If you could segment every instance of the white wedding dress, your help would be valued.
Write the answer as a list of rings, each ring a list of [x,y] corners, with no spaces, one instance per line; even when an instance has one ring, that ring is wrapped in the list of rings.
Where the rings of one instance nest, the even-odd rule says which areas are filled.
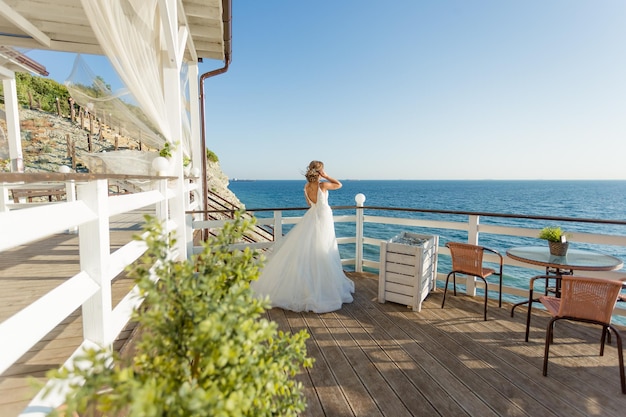
[[[343,303],[353,302],[354,283],[343,272],[337,244],[332,211],[328,203],[328,192],[322,191],[318,185],[317,204],[309,201],[310,207],[301,219],[287,234],[279,247],[274,247],[257,281],[252,281],[251,286],[258,297],[269,296],[272,306],[294,311],[312,311],[318,313],[328,312],[340,309]]]

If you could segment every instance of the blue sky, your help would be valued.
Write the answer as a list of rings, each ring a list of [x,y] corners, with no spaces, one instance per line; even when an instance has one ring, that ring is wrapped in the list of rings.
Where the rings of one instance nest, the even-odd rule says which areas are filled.
[[[260,179],[299,179],[310,159],[324,160],[328,173],[341,179],[626,179],[626,0],[398,0],[388,3],[370,0],[340,0],[333,2],[270,0],[261,2],[233,0],[233,59],[228,73],[206,80],[205,87],[207,118],[207,146],[218,155],[223,171],[231,178]],[[32,51],[28,54],[46,66],[55,80],[67,79],[73,61],[61,54]],[[115,86],[100,63],[91,68]],[[222,62],[203,62],[201,72],[220,67]]]

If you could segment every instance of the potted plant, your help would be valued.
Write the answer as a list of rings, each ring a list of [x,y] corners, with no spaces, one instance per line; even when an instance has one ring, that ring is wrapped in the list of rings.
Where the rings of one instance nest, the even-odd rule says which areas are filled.
[[[569,242],[567,242],[567,234],[563,232],[561,228],[557,226],[547,226],[541,230],[538,237],[547,240],[549,245],[550,251],[551,254],[557,256],[565,256],[568,248]]]
[[[219,234],[205,243],[203,252],[184,262],[173,261],[169,252],[173,239],[155,219],[148,222],[144,239],[149,251],[130,270],[145,302],[133,315],[141,332],[131,358],[125,359],[107,349],[91,350],[75,360],[73,366],[49,372],[49,377],[67,381],[72,387],[63,410],[57,410],[55,415],[84,416],[93,411],[107,417],[118,416],[168,417],[175,416],[296,416],[306,408],[302,384],[294,378],[302,367],[312,367],[313,359],[307,356],[305,342],[309,335],[305,330],[293,333],[278,331],[277,324],[265,318],[265,310],[270,308],[268,299],[257,299],[248,284],[258,276],[261,265],[258,252],[248,250],[232,250],[232,245],[240,240],[253,223],[237,214],[235,221],[225,225]]]

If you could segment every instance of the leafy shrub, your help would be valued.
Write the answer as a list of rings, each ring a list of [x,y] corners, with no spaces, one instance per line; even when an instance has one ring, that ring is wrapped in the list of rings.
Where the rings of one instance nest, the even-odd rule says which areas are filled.
[[[79,413],[95,408],[106,416],[295,416],[306,407],[301,384],[293,379],[301,366],[312,367],[312,359],[306,356],[305,342],[309,335],[304,330],[292,335],[277,331],[277,324],[262,317],[269,301],[254,298],[248,282],[258,277],[259,265],[256,253],[248,249],[231,251],[229,246],[240,240],[253,223],[238,215],[234,221],[223,228],[221,233],[206,243],[202,253],[185,262],[174,262],[168,250],[174,242],[170,236],[164,240],[162,226],[151,218],[146,229],[148,251],[131,271],[144,298],[143,307],[133,315],[143,332],[128,367],[116,353],[105,351],[90,351],[76,362],[75,371],[54,371],[48,376],[73,381],[76,376],[85,382],[74,386],[66,401],[65,416],[71,416],[76,409]]]

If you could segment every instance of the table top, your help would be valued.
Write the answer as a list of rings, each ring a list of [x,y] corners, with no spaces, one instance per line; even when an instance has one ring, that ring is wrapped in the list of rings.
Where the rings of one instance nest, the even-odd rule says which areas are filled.
[[[608,271],[620,269],[623,265],[623,260],[612,256],[590,251],[570,248],[565,256],[559,256],[551,255],[549,251],[549,247],[547,246],[535,246],[517,247],[511,248],[506,251],[507,256],[518,261],[536,265],[560,269],[569,270],[598,271]]]

